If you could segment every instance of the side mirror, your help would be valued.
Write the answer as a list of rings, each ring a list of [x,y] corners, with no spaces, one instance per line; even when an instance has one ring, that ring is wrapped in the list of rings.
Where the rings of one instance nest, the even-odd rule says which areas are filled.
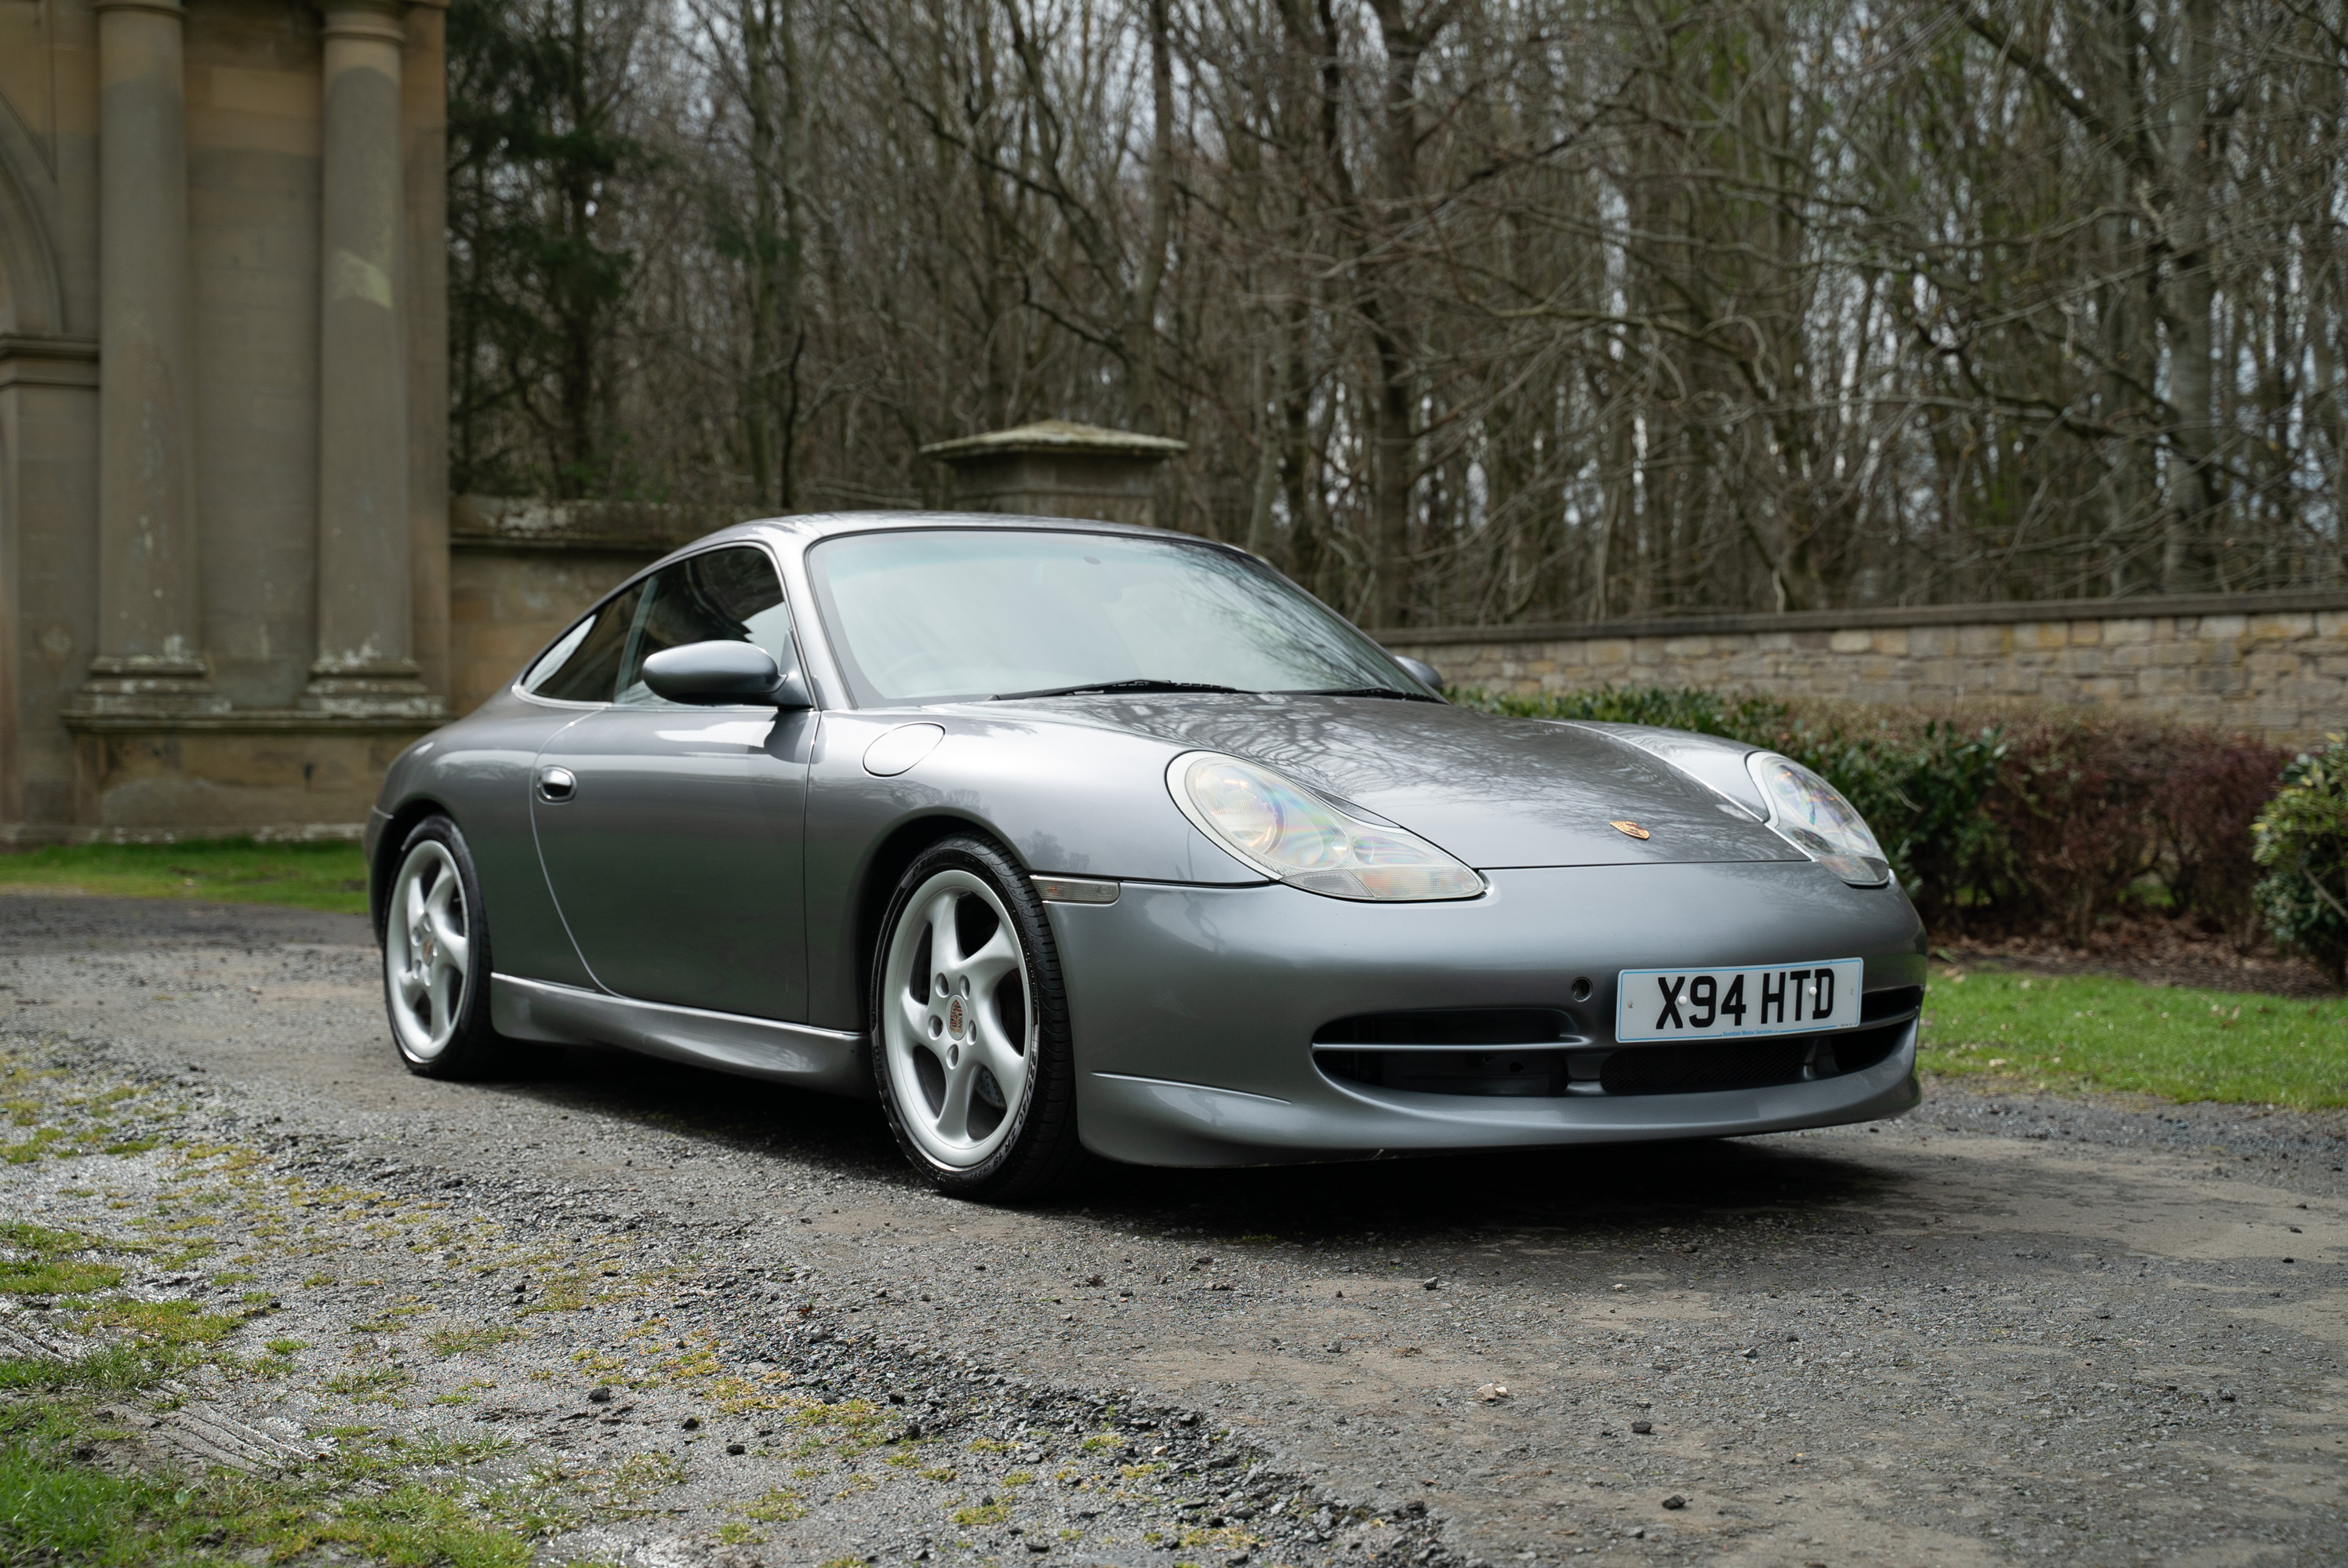
[[[644,659],[641,675],[648,690],[665,700],[685,705],[709,706],[770,704],[783,710],[812,706],[797,671],[784,672],[770,653],[750,642],[714,641],[684,645],[654,653]]]
[[[1444,678],[1436,667],[1423,661],[1408,656],[1395,654],[1389,655],[1411,675],[1439,695],[1445,688]]]

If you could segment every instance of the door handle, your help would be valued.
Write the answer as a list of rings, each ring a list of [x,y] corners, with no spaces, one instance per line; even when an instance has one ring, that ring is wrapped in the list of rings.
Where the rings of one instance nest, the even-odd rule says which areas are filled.
[[[546,766],[539,769],[536,777],[537,789],[540,798],[550,803],[561,803],[572,799],[576,789],[576,778],[570,770],[558,766]]]

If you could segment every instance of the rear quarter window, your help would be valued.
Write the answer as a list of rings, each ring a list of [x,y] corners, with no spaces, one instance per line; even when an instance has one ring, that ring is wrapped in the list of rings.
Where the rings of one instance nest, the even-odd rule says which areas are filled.
[[[641,583],[613,597],[549,651],[523,679],[522,689],[533,696],[560,701],[599,702],[613,701],[626,644],[643,591]]]

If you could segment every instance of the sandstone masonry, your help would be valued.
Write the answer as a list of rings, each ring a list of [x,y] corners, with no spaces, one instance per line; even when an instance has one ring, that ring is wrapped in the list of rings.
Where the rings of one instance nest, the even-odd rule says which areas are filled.
[[[385,763],[448,714],[444,0],[40,0],[0,6],[0,841],[238,832],[347,833],[363,820]]]
[[[2007,698],[2075,704],[2243,731],[2284,744],[2305,744],[2348,727],[2348,592],[2324,591],[1706,617],[1510,628],[1399,630],[1376,633],[1391,649],[1432,661],[1452,683],[1506,692],[1562,692],[1625,684],[1678,686],[1891,703]]]

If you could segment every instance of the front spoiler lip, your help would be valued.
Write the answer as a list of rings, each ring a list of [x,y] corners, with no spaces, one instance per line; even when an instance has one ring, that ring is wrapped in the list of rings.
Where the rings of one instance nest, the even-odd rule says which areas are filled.
[[[1609,1096],[1492,1097],[1331,1088],[1309,1102],[1126,1073],[1086,1073],[1082,1123],[1088,1147],[1163,1166],[1230,1166],[1761,1134],[1900,1116],[1921,1102],[1921,1088],[1915,1072],[1917,1029],[1911,1021],[1899,1048],[1880,1064],[1828,1079],[1725,1091]]]

